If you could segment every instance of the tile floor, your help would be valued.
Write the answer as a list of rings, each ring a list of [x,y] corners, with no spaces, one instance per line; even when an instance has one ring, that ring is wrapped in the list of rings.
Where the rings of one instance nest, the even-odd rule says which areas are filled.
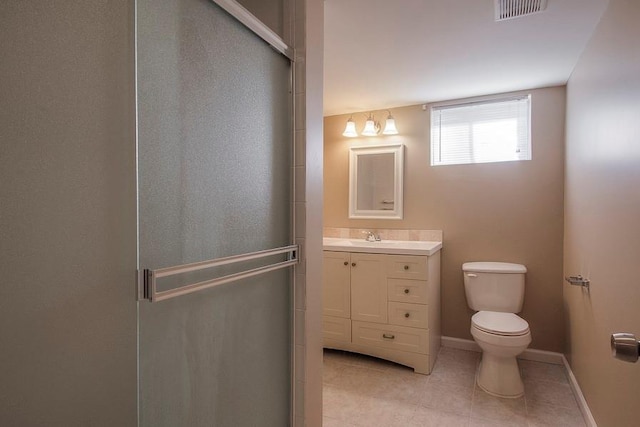
[[[487,394],[475,385],[475,375],[480,359],[480,353],[442,347],[432,374],[428,376],[413,373],[412,369],[371,357],[334,350],[324,350],[324,364],[323,427],[347,427],[364,426],[368,427],[487,426],[556,426],[561,427],[586,426],[562,366],[528,361],[519,361],[525,388],[525,396],[517,399],[500,399]]]

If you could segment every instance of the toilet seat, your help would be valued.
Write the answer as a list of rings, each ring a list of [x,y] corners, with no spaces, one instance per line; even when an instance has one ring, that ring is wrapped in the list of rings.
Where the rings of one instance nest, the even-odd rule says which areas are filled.
[[[513,313],[509,313],[488,311],[480,311],[472,316],[472,326],[484,332],[491,334],[503,336],[521,336],[529,333],[529,324],[523,319]]]

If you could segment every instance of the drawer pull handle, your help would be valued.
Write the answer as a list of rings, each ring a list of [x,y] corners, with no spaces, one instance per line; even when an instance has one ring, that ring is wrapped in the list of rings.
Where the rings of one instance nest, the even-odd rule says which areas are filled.
[[[356,265],[355,261],[354,263],[351,264],[354,268]]]
[[[409,270],[409,266],[407,265],[405,265],[404,268],[404,270]]]
[[[410,316],[410,313],[406,312],[408,313],[405,313],[404,317],[407,318],[411,317]]]
[[[409,292],[409,289],[404,289],[404,293],[407,294],[409,294],[410,290]]]
[[[385,334],[387,333],[383,334],[383,338],[388,339],[394,339],[395,337],[395,336],[391,334]]]
[[[347,266],[348,265],[348,261],[344,261],[344,265]]]

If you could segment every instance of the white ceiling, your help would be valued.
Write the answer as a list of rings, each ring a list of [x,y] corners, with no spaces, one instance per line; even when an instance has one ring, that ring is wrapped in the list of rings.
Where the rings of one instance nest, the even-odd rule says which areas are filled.
[[[325,0],[324,116],[361,111],[372,111],[393,107],[565,84],[607,5],[609,0],[549,0],[545,12],[500,22],[494,21],[494,0]]]

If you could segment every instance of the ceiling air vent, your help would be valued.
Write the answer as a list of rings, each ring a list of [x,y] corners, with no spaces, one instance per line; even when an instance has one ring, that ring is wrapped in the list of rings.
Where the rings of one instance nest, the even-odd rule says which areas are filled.
[[[495,21],[501,21],[524,16],[540,12],[546,9],[547,4],[547,0],[495,0]]]

